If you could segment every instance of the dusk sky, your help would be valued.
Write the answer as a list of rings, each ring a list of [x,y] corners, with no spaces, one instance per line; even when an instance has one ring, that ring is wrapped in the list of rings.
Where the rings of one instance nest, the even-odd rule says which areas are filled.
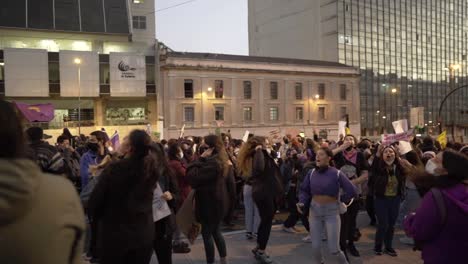
[[[247,0],[196,0],[171,8],[165,10],[161,10],[173,6],[189,1],[190,0],[156,0],[156,10],[160,10],[156,12],[156,34],[157,38],[171,48],[177,51],[188,51],[248,55],[248,15]]]

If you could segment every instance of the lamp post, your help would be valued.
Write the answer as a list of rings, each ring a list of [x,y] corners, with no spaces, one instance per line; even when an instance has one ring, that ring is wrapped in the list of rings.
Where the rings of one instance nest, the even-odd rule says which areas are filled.
[[[74,60],[74,64],[76,64],[78,68],[78,134],[82,135],[81,134],[81,73],[80,68],[81,62],[82,62],[80,58],[75,58]]]
[[[455,82],[454,81],[455,76],[455,71],[460,69],[462,65],[458,64],[450,64],[448,68],[445,69],[449,71],[449,87],[450,89],[449,94],[450,94],[454,91],[455,87],[454,89]],[[440,107],[439,112],[439,133],[442,133],[442,126],[443,126],[442,122],[441,113],[441,108],[443,107]],[[454,132],[454,128],[455,124],[453,118],[452,120],[452,132]],[[449,109],[449,112],[453,112],[453,111]],[[442,101],[441,106],[443,105],[443,102]]]
[[[395,100],[396,95],[398,91],[396,88],[392,88],[391,91],[391,107],[392,111],[391,112],[391,118],[396,121],[397,119],[398,121],[398,111],[397,106],[393,105],[395,104],[397,100]],[[393,109],[395,109],[395,114],[393,110]]]

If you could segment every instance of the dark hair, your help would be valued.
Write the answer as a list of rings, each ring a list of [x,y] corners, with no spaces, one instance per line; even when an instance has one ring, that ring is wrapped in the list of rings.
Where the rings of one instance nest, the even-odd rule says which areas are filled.
[[[178,160],[177,154],[181,151],[180,145],[176,143],[172,143],[174,144],[170,144],[168,148],[168,156],[169,160]]]
[[[420,168],[424,167],[423,160],[422,162],[420,155],[415,151],[413,150],[405,154],[405,156],[406,160],[412,164],[412,165]]]
[[[97,140],[103,143],[103,144],[108,141],[108,138],[104,132],[100,131],[95,131],[89,134],[95,136]],[[107,137],[107,141],[106,139]]]
[[[43,129],[39,127],[31,127],[26,130],[26,133],[28,137],[29,141],[33,142],[37,142],[43,139]]]
[[[5,158],[9,159],[20,158],[24,157],[25,153],[25,140],[23,132],[23,128],[20,120],[21,120],[12,104],[6,101],[0,100],[0,123],[2,124],[2,128],[0,130],[0,145],[2,146],[0,149],[0,158]]]
[[[443,152],[442,165],[447,170],[448,174],[447,178],[454,183],[459,183],[467,179],[468,179],[468,159],[464,155],[459,153],[452,150],[447,150]]]
[[[423,145],[429,146],[433,146],[434,144],[434,140],[429,136],[427,136],[423,138]]]
[[[63,131],[62,136],[65,136],[69,138],[70,139],[74,137],[72,135],[68,128],[64,128]]]
[[[150,147],[151,141],[151,139],[147,133],[143,130],[134,130],[130,133],[129,138],[129,143],[132,150],[132,156],[138,158],[143,158],[148,155]]]
[[[157,159],[154,155],[149,155],[151,154],[159,152],[152,144],[150,136],[143,130],[133,130],[129,135],[129,144],[131,148],[131,152],[130,159],[134,162],[140,164],[143,169],[143,174],[139,175],[140,179],[136,180],[141,184],[142,194],[146,194],[146,191],[150,192],[154,187],[159,177]]]
[[[62,136],[57,137],[57,142],[58,144],[62,144],[65,140],[70,140],[70,138],[65,135],[60,135]]]
[[[216,135],[209,135],[204,137],[204,141],[206,145],[210,148],[213,148],[213,154],[218,156],[216,156],[216,157],[218,164],[220,167],[221,171],[223,171],[223,176],[227,174],[227,170],[229,169],[227,165],[228,160],[228,156],[222,141],[220,137]]]
[[[163,145],[165,145],[169,142],[167,140],[163,139],[159,142]]]
[[[334,165],[333,156],[334,158],[333,152],[330,148],[324,147],[322,147],[318,149],[317,154],[320,151],[324,151],[327,156],[331,158],[329,165],[331,167],[335,166]]]

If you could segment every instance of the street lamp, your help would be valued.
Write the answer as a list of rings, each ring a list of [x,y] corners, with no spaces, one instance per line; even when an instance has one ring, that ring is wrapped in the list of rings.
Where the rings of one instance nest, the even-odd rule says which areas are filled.
[[[80,58],[75,58],[74,60],[74,64],[76,64],[78,68],[78,133],[80,136],[81,132],[81,75],[80,68],[81,62],[82,62]]]
[[[459,64],[451,64],[444,70],[448,70],[449,72],[449,85],[450,89],[449,93],[452,93],[454,90],[454,86],[455,82],[454,81],[455,76],[455,71],[459,70],[461,67],[461,65]],[[439,129],[439,133],[442,133],[442,122],[440,114],[442,113],[439,113],[439,122],[440,124]],[[454,117],[452,120],[452,125],[453,123],[452,130],[452,134],[454,131],[455,122],[454,118],[456,118],[456,116],[454,116]],[[448,112],[453,112],[453,108],[448,110],[450,111]],[[449,104],[453,107],[453,101],[451,104],[449,101]],[[448,120],[448,116],[447,114],[447,118]]]
[[[396,94],[397,93],[397,89],[395,88],[394,87],[391,91],[392,94]]]
[[[213,91],[212,90],[212,87],[208,87],[207,90],[209,92]]]
[[[316,98],[318,100],[320,97],[319,93],[318,95],[317,93],[315,96],[315,100]]]

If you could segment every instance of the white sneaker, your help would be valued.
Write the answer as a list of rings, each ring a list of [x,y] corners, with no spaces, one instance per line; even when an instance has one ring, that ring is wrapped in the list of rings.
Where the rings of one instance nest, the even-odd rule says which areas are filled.
[[[401,243],[405,244],[406,245],[412,245],[410,246],[414,245],[414,240],[412,238],[405,236],[399,239]]]
[[[311,237],[312,236],[308,235],[301,240],[305,243],[311,243],[312,241],[311,242]]]
[[[283,226],[283,231],[288,233],[292,233],[294,234],[297,232],[292,228],[287,228]]]

